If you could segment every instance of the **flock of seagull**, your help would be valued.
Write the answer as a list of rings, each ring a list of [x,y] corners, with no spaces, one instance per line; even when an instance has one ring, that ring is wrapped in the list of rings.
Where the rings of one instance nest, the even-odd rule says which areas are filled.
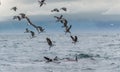
[[[67,19],[62,16],[64,15],[59,15],[61,16],[54,16],[54,17],[56,20],[56,22],[59,22],[63,25],[61,27],[65,29],[65,34],[68,33],[70,33],[70,37],[73,42],[72,43],[76,44],[77,41],[78,43],[78,37],[76,36],[72,36],[71,33],[70,29],[72,28],[72,25],[68,25],[68,23]],[[30,25],[37,30],[38,34],[39,33],[45,32],[45,29],[43,27],[39,26],[38,26],[33,23],[32,22],[28,16],[24,13],[19,13],[18,15],[14,16],[13,17],[14,20],[16,20],[20,21],[24,19],[28,22],[28,25]],[[67,8],[65,7],[63,7],[59,9],[57,8],[52,9],[51,12],[60,12],[62,10],[66,12],[67,10]],[[49,50],[53,45],[54,47],[53,41],[49,38],[47,36],[46,40],[49,46]],[[53,59],[50,58],[45,56],[44,59],[48,61],[46,62],[52,62],[58,60],[58,57],[57,56]],[[30,30],[27,28],[25,29],[27,30],[23,33],[30,33],[33,39],[35,36],[35,32]],[[44,0],[38,0],[39,6],[42,7],[44,5],[46,5],[46,1]],[[18,8],[16,6],[14,7],[13,7],[10,9],[16,12]],[[77,59],[77,55],[74,60],[77,61],[79,61]],[[71,59],[67,58],[65,59],[69,60]]]

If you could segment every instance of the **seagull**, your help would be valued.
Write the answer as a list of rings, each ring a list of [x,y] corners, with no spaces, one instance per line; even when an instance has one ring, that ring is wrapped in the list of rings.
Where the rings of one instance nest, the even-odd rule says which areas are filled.
[[[48,61],[46,62],[52,62],[59,63],[61,62],[55,62],[58,61],[58,57],[56,55],[56,57],[52,59],[48,57],[44,56],[44,59]]]
[[[47,42],[50,47],[49,47],[50,49],[53,45],[53,44],[50,38],[46,38]]]
[[[20,16],[13,16],[13,19],[18,19],[20,21],[21,20]]]
[[[17,7],[13,7],[10,9],[16,11],[17,9]]]
[[[26,30],[24,33],[29,33],[30,31],[27,27]]]
[[[42,27],[38,26],[37,26],[31,22],[29,18],[27,17],[25,17],[25,18],[31,26],[33,26],[38,32],[39,34],[41,30],[42,33],[44,30]]]
[[[46,4],[45,1],[46,0],[41,0],[41,1],[38,0],[38,2],[40,5],[40,7],[44,5],[42,4]]]
[[[44,59],[48,61],[46,62],[52,62],[53,60],[45,56],[44,55]]]
[[[64,17],[63,20],[62,18],[60,22],[64,25],[61,27],[69,27],[67,26],[68,22]]]
[[[67,33],[71,33],[70,30],[72,26],[71,24],[69,27],[65,27],[66,31],[65,30],[65,35]]]
[[[56,23],[57,22],[61,21],[61,20],[63,17],[63,15],[60,15],[60,17],[56,16],[53,17],[57,19]]]
[[[67,11],[67,8],[63,7],[61,8],[60,9],[60,10]]]
[[[58,61],[58,57],[57,56],[52,60],[57,61]]]
[[[33,26],[38,32],[39,34],[40,30],[42,32],[45,30],[39,26],[37,26],[31,22],[31,20],[25,15],[27,14],[22,13],[18,14],[21,15],[21,18],[26,19],[29,25]]]
[[[79,42],[78,41],[78,40],[77,36],[72,37],[74,36],[70,36],[73,41],[73,43]]]
[[[32,38],[35,37],[35,33],[32,31],[30,31]]]
[[[37,26],[37,27],[40,32],[44,32],[45,28],[44,30],[41,26]]]
[[[26,18],[26,14],[22,13],[18,14],[21,15],[21,18]]]
[[[50,11],[52,12],[58,12],[60,11],[56,8],[52,10]]]

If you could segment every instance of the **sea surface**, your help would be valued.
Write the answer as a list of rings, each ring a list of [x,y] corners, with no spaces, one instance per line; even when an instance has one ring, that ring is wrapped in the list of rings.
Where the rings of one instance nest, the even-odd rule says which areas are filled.
[[[45,33],[41,34],[37,34],[36,37],[32,38],[31,38],[29,34],[17,34],[19,35],[10,34],[0,35],[0,72],[120,72],[120,35],[119,33],[109,34],[105,33],[103,34],[93,33],[89,33],[73,34],[73,36],[77,34],[79,43],[78,41],[76,44],[73,44],[69,34],[66,35],[62,34],[48,34]],[[46,59],[45,61],[44,56],[48,57],[52,59],[56,57],[57,56],[58,57],[58,61],[54,62],[46,62]],[[54,46],[50,48],[49,47],[46,41],[46,37],[49,37],[53,42]],[[74,61],[77,55],[78,61]],[[70,60],[65,59],[65,58],[69,58]]]

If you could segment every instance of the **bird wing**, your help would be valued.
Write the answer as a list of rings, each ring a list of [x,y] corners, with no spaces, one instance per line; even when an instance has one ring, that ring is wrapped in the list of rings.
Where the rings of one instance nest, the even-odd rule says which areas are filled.
[[[43,4],[42,2],[40,5],[40,8]]]
[[[13,19],[17,19],[17,16],[13,16]]]
[[[59,19],[59,17],[55,16],[53,17]]]
[[[16,11],[17,9],[17,7],[13,7],[10,9]]]
[[[17,16],[18,20],[20,21],[21,20],[20,16]]]
[[[26,19],[31,26],[32,23],[28,17],[26,17]]]
[[[45,58],[47,61],[51,61],[53,60],[49,58],[44,56],[44,60]]]
[[[76,42],[78,38],[76,37],[78,36],[75,36],[75,40]]]
[[[65,11],[67,11],[67,8],[63,7],[61,9]]]
[[[60,20],[63,16],[62,14],[60,17]]]
[[[72,26],[73,25],[69,25],[71,26],[67,29],[70,30]]]
[[[69,22],[65,19],[64,18],[64,23],[67,24]]]
[[[18,14],[21,15],[22,18],[25,18],[27,16],[23,13]]]
[[[45,2],[45,0],[41,0],[41,2]]]
[[[73,41],[74,41],[74,37],[72,36],[70,36]]]
[[[52,43],[52,41],[48,38],[47,37],[47,42],[50,46]]]
[[[43,4],[47,4],[45,2],[45,0],[41,0],[41,1],[38,0],[39,4],[40,4],[40,8]]]

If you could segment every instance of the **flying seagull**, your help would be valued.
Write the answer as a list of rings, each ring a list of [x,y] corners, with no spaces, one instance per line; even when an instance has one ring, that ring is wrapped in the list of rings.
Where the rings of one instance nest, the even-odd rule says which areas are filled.
[[[29,33],[30,31],[27,27],[26,30],[24,33]]]
[[[35,37],[35,33],[32,31],[30,31],[32,38]]]
[[[53,44],[50,38],[46,38],[47,42],[49,46],[49,50],[53,45]]]
[[[53,60],[45,56],[44,55],[44,59],[48,61],[46,62],[52,62]]]
[[[71,24],[69,27],[65,27],[66,31],[65,29],[65,35],[67,33],[71,33],[70,30],[72,26]]]
[[[26,21],[27,20],[29,24],[33,26],[34,25],[27,16],[26,18],[25,16]],[[37,27],[35,26],[34,26],[35,28]],[[23,15],[23,17],[24,17],[24,16]]]
[[[13,19],[18,19],[20,21],[21,20],[20,16],[13,16]]]
[[[60,7],[60,10],[67,11],[67,8],[66,7],[62,7],[61,9]]]
[[[38,2],[40,5],[40,7],[44,5],[42,4],[46,4],[45,1],[46,0],[40,0],[42,1],[38,0]]]
[[[78,41],[78,37],[76,36],[72,37],[74,36],[70,36],[73,41],[73,43],[79,42]]]
[[[31,22],[31,20],[27,17],[25,17],[25,18],[31,26],[33,26],[38,32],[39,33],[44,31],[44,30],[41,26],[37,26]]]
[[[54,62],[58,61],[58,59],[57,55],[56,57],[52,59],[48,57],[44,56],[44,59],[48,62]],[[58,63],[60,62],[56,62]]]
[[[37,27],[39,31],[40,32],[44,32],[45,29],[40,26],[37,26]]]
[[[18,14],[21,15],[21,18],[26,18],[26,14],[22,13]]]
[[[58,12],[60,11],[56,8],[52,10],[50,11],[52,12]]]
[[[63,15],[60,15],[60,17],[56,16],[53,17],[57,19],[56,22],[60,22],[63,17]]]
[[[69,27],[67,26],[68,22],[65,18],[64,18],[62,18],[60,22],[64,25],[61,27]]]
[[[13,7],[10,9],[16,11],[17,9],[17,7]]]

